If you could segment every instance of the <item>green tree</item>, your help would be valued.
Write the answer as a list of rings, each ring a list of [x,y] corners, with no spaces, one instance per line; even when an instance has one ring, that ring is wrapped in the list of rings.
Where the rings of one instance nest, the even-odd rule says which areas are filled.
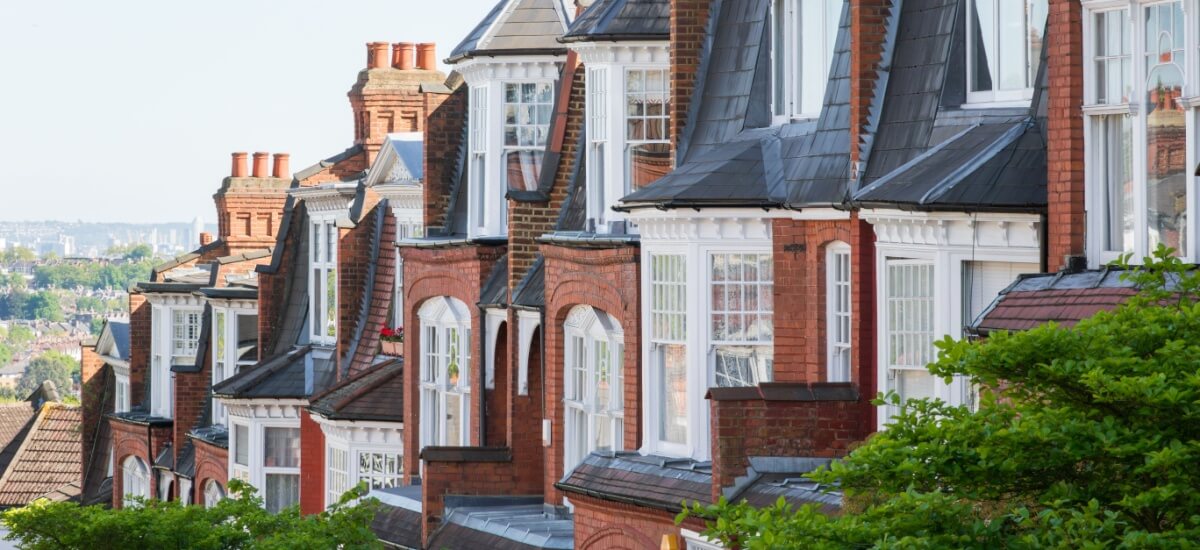
[[[379,504],[373,499],[364,499],[366,485],[361,484],[345,494],[338,504],[319,514],[301,515],[295,506],[273,515],[264,510],[262,500],[249,485],[235,479],[228,482],[231,496],[211,508],[181,505],[177,502],[144,501],[141,506],[129,506],[119,509],[106,509],[100,506],[81,507],[76,503],[36,501],[28,506],[3,512],[2,521],[11,531],[5,538],[29,550],[91,549],[102,550],[145,550],[166,548],[215,549],[382,548],[369,526]]]
[[[136,262],[152,259],[154,256],[154,250],[148,245],[143,243],[132,246],[124,255],[124,258]]]
[[[707,535],[743,549],[790,548],[1175,548],[1195,546],[1200,536],[1200,366],[1200,276],[1161,247],[1144,267],[1127,273],[1142,292],[1112,313],[1101,313],[1070,328],[1051,324],[1016,334],[998,333],[981,342],[943,340],[932,372],[944,378],[964,374],[985,389],[978,412],[932,400],[909,400],[888,426],[831,468],[810,475],[819,482],[841,484],[847,513],[829,518],[812,507],[792,508],[781,502],[764,509],[722,502],[710,507],[695,506],[687,513],[708,519]],[[879,400],[901,405],[893,393]]]
[[[91,319],[89,326],[89,331],[91,335],[95,336],[99,336],[103,329],[106,320],[102,317],[97,316]]]
[[[6,337],[7,341],[16,347],[23,349],[33,342],[35,335],[34,331],[28,327],[21,325],[12,325],[8,331]]]
[[[0,262],[8,264],[19,262],[24,262],[36,260],[37,256],[34,251],[26,247],[16,246],[0,253]]]
[[[31,296],[27,308],[31,319],[41,320],[55,322],[59,322],[64,320],[64,316],[61,303],[57,294],[44,290],[35,293]]]
[[[80,368],[78,362],[68,355],[55,351],[49,351],[31,360],[17,385],[19,392],[27,395],[41,385],[43,381],[49,380],[53,381],[60,392],[65,394],[72,386],[73,382],[79,379]]]
[[[11,361],[14,354],[13,346],[3,341],[0,341],[0,368],[6,365]]]

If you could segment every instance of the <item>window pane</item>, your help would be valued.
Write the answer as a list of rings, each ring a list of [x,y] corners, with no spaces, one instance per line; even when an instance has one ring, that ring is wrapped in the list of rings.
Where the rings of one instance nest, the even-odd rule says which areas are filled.
[[[686,347],[681,344],[658,346],[659,379],[662,385],[659,391],[660,404],[659,436],[662,441],[680,444],[687,444],[687,426]]]
[[[1102,186],[1104,199],[1104,251],[1126,252],[1133,250],[1135,220],[1132,171],[1132,117],[1116,115],[1096,118],[1096,158],[1094,163]]]
[[[235,463],[241,465],[248,465],[249,443],[249,431],[247,426],[234,424],[234,439]]]
[[[277,467],[292,468],[299,467],[300,454],[299,449],[299,428],[290,428],[268,427],[264,429],[264,459],[263,466],[268,467]]]
[[[337,272],[335,268],[330,268],[327,272],[325,286],[326,287],[325,312],[324,318],[325,328],[324,334],[328,337],[335,337],[337,328],[337,315],[336,306],[337,302],[336,297],[338,280],[337,279]]]
[[[504,171],[508,189],[533,191],[537,190],[543,156],[543,152],[539,150],[515,150],[505,152],[505,167]]]
[[[1162,243],[1177,250],[1177,254],[1185,254],[1187,172],[1186,167],[1186,135],[1184,110],[1176,100],[1181,97],[1184,80],[1184,38],[1182,34],[1183,15],[1181,1],[1146,8],[1146,33],[1149,46],[1146,53],[1146,147],[1147,171],[1146,192],[1150,250]]]
[[[442,444],[448,446],[460,446],[464,445],[462,429],[462,413],[461,409],[463,400],[461,394],[451,393],[444,393],[446,413],[445,419],[446,435]]]
[[[887,266],[888,289],[887,301],[888,313],[887,338],[889,375],[894,378],[892,387],[905,398],[924,395],[913,388],[925,388],[925,377],[929,377],[926,367],[933,359],[933,265],[898,261],[891,261]]]
[[[312,289],[310,295],[313,301],[311,328],[311,333],[318,336],[322,335],[322,320],[324,308],[323,303],[323,299],[321,270],[315,267],[312,271]]]
[[[298,503],[299,491],[299,474],[265,474],[266,485],[264,496],[266,508],[270,513],[277,513],[284,509]]]
[[[638,190],[663,177],[670,169],[670,145],[666,143],[644,143],[628,146],[626,159],[628,190],[630,192]]]

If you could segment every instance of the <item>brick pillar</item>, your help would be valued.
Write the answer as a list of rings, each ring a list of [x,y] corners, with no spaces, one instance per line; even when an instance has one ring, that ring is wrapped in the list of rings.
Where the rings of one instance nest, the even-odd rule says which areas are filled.
[[[671,120],[670,125],[670,142],[677,145],[687,121],[687,114],[695,86],[702,46],[706,36],[712,0],[671,0],[669,15],[670,37]]]
[[[851,115],[851,161],[856,163],[859,159],[861,137],[868,117],[870,105],[873,99],[878,66],[881,59],[886,30],[885,20],[890,9],[891,0],[850,0],[851,62],[851,99],[850,103]]]
[[[1083,103],[1082,12],[1079,0],[1049,0],[1047,37],[1048,45],[1048,94],[1047,115],[1048,135],[1047,158],[1048,162],[1047,267],[1054,272],[1066,264],[1065,257],[1084,254],[1085,225],[1084,194],[1084,135],[1081,108]]]
[[[452,94],[424,93],[428,113],[423,130],[423,139],[425,151],[423,162],[424,185],[422,189],[423,197],[423,224],[428,228],[444,226],[446,213],[450,202],[450,193],[453,186],[452,176],[456,171],[457,153],[464,136],[462,129],[467,117],[467,86],[460,86]]]
[[[86,492],[88,485],[87,477],[93,459],[104,455],[108,449],[94,449],[97,428],[104,413],[105,391],[105,377],[103,373],[103,362],[93,346],[83,345],[81,349],[81,453],[82,475],[81,485]]]
[[[300,505],[302,514],[317,514],[325,509],[325,446],[324,435],[319,425],[312,419],[310,414],[307,410],[301,409],[300,423],[301,453]]]
[[[129,361],[130,375],[130,405],[136,405],[141,404],[145,396],[145,383],[150,364],[152,315],[152,308],[143,295],[139,294],[129,294],[130,323],[130,357]]]

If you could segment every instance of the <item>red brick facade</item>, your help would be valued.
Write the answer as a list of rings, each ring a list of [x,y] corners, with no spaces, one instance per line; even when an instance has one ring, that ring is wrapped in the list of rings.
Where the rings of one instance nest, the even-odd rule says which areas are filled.
[[[149,425],[116,420],[111,420],[110,424],[112,432],[113,455],[115,460],[113,471],[113,507],[121,507],[123,502],[123,477],[122,466],[128,456],[137,456],[144,462],[149,472],[149,481],[150,495],[156,498],[158,494],[158,477],[153,467],[154,459],[171,440],[171,425]]]
[[[314,514],[319,513],[325,509],[325,438],[321,427],[312,418],[307,410],[301,409],[300,418],[300,436],[301,440],[300,457],[300,509],[303,514]]]
[[[223,491],[228,495],[228,449],[211,444],[202,440],[192,439],[195,450],[195,472],[193,488],[193,504],[203,504],[205,487],[210,480],[219,483]]]
[[[1085,220],[1084,135],[1082,111],[1084,81],[1082,23],[1082,10],[1079,0],[1050,0],[1047,24],[1048,59],[1047,152],[1048,173],[1047,190],[1048,195],[1046,268],[1053,272],[1066,265],[1066,257],[1084,255]]]
[[[580,550],[684,548],[680,535],[681,527],[675,524],[675,512],[651,509],[628,504],[604,501],[581,495],[571,495],[571,501],[574,506],[575,548]],[[703,525],[690,519],[681,526],[696,531],[703,531]],[[674,542],[675,546],[666,546],[664,539]]]

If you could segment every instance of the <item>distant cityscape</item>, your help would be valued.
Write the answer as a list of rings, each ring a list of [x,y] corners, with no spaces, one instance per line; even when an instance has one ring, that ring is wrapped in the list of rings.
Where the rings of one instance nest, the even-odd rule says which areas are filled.
[[[196,248],[201,232],[216,232],[216,224],[206,224],[198,217],[189,222],[164,223],[75,222],[57,221],[22,222],[0,221],[0,252],[19,247],[30,249],[41,257],[52,254],[60,258],[101,258],[111,249],[146,243],[152,248],[155,255],[171,256]]]

